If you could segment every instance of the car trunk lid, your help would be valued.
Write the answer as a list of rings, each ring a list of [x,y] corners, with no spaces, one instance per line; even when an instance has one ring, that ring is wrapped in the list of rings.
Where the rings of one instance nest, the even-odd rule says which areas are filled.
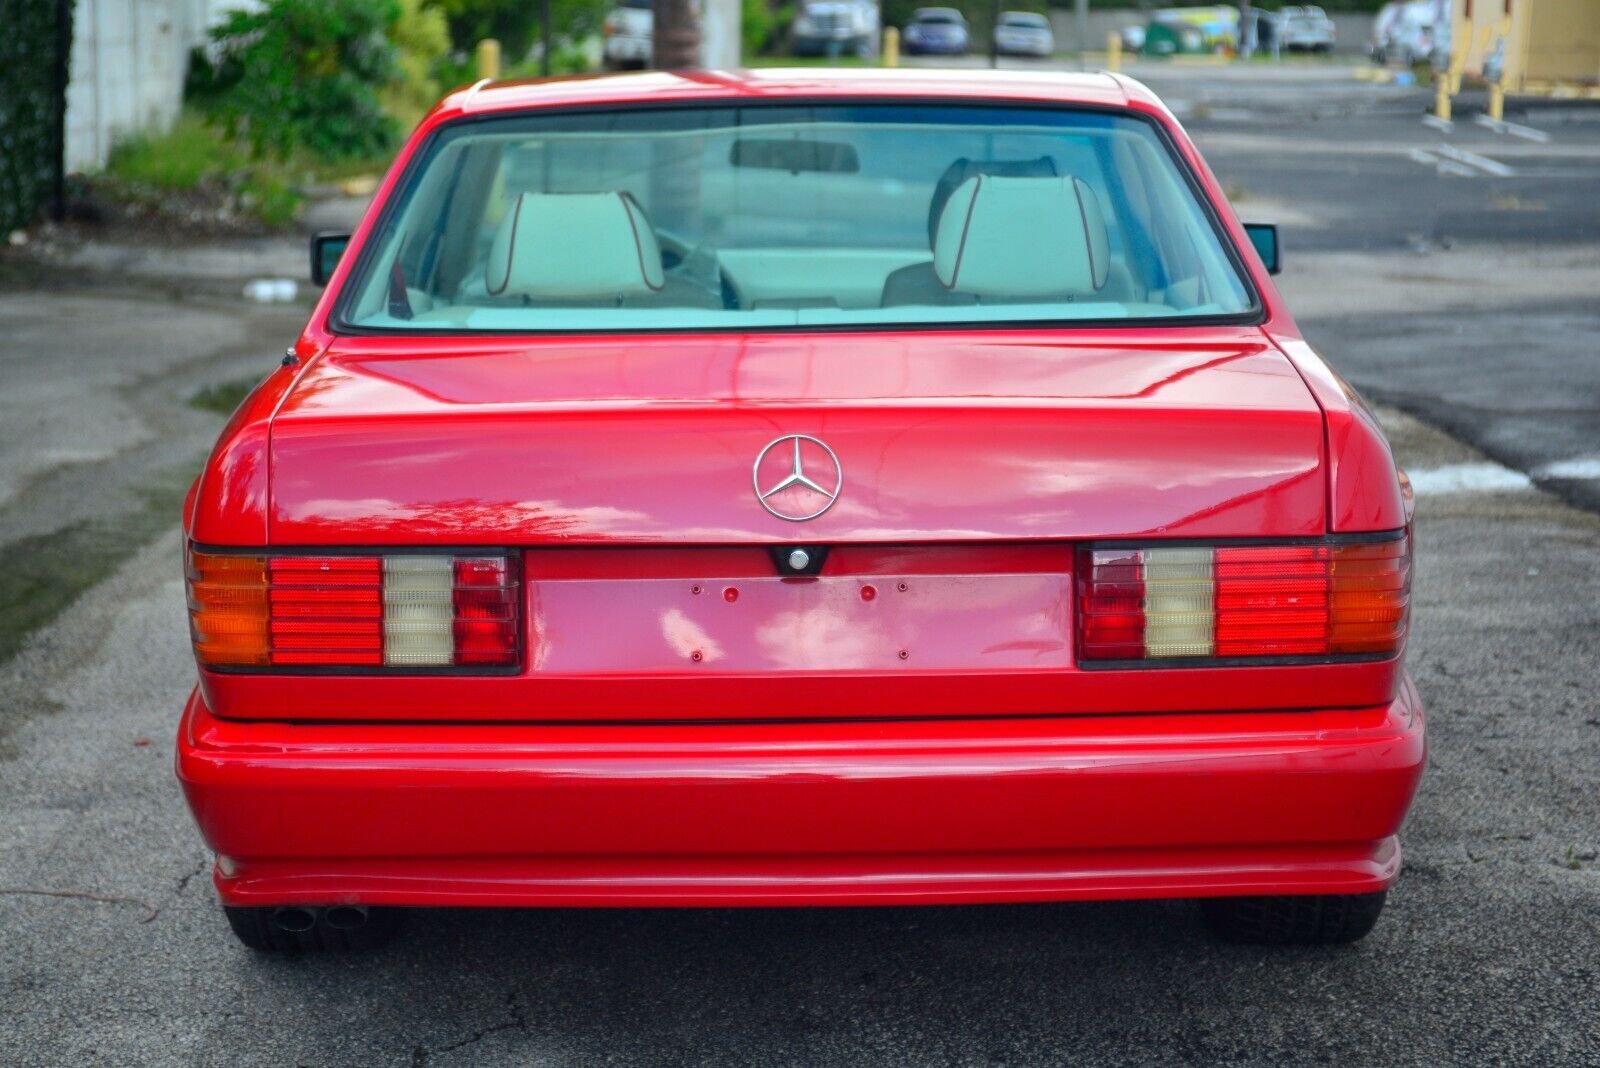
[[[539,340],[342,339],[310,365],[275,417],[271,442],[270,540],[281,547],[498,546],[522,555],[524,664],[512,677],[204,676],[211,706],[222,715],[354,719],[614,720],[1040,714],[1193,708],[1296,707],[1334,698],[1355,705],[1389,683],[1377,667],[1331,682],[1320,667],[1115,671],[1079,669],[1073,657],[1073,543],[1085,540],[1321,536],[1326,525],[1322,414],[1289,361],[1252,329],[1171,329],[1155,341],[1122,334],[862,335]],[[813,520],[789,522],[765,508],[759,494],[793,468],[792,435],[824,442],[840,465],[837,498]],[[800,457],[808,478],[834,491],[828,455],[807,443]],[[796,573],[785,563],[794,547],[826,558],[818,573]],[[806,508],[776,494],[776,510]]]

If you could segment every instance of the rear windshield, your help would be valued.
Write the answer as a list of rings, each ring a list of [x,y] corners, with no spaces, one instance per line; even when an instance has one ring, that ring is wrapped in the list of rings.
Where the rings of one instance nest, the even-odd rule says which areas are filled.
[[[680,330],[1120,320],[1186,320],[1252,313],[1253,295],[1163,138],[1146,121],[1102,112],[965,106],[828,105],[727,107],[548,113],[455,123],[431,139],[365,250],[339,305],[343,323],[358,330],[507,332]]]

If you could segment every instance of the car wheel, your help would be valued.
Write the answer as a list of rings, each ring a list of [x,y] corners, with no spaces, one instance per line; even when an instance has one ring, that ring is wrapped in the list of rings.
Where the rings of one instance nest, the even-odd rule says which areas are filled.
[[[1384,906],[1386,891],[1370,894],[1346,895],[1295,895],[1204,899],[1201,911],[1210,929],[1225,940],[1242,943],[1288,945],[1339,944],[1357,941],[1373,928]]]
[[[276,907],[245,907],[223,906],[231,930],[241,943],[254,951],[292,953],[319,950],[352,950],[372,948],[388,941],[398,927],[397,910],[354,906],[336,906],[325,908],[296,906]]]

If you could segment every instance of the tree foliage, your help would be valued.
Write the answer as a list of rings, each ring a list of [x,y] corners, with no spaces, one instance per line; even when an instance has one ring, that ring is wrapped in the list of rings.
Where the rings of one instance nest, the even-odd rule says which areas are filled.
[[[505,58],[513,64],[527,57],[542,37],[543,0],[423,0],[424,6],[442,12],[448,23],[453,47],[460,53],[470,53],[481,39],[492,38],[499,41]],[[553,37],[571,39],[598,32],[600,24],[611,4],[608,0],[549,0]]]
[[[404,11],[399,0],[268,0],[259,10],[233,10],[212,32],[214,66],[193,86],[228,130],[246,138],[256,152],[286,158],[301,149],[322,160],[369,157],[391,150],[398,136],[397,122],[384,110],[380,93],[402,78],[400,51],[391,36]]]

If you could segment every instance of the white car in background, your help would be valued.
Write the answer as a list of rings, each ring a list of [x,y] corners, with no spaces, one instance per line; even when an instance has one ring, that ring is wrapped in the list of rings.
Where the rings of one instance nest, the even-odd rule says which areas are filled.
[[[602,57],[604,66],[610,70],[641,69],[649,66],[652,57],[653,41],[653,17],[652,0],[620,0],[619,4],[608,13],[602,25]]]
[[[1321,7],[1310,5],[1298,6],[1286,6],[1280,10],[1277,29],[1281,49],[1288,51],[1330,52],[1336,44],[1336,29],[1332,21]]]
[[[1054,52],[1054,37],[1047,16],[1034,12],[1008,11],[1000,14],[995,31],[995,46],[998,54],[1015,56],[1050,57]]]
[[[1380,64],[1395,60],[1407,66],[1429,60],[1439,52],[1448,50],[1449,32],[1448,21],[1440,25],[1438,6],[1433,0],[1406,0],[1385,5],[1375,20],[1371,55]]]
[[[877,53],[879,35],[879,9],[875,0],[816,0],[801,6],[792,24],[790,35],[791,51],[798,56],[851,55],[867,58]]]

